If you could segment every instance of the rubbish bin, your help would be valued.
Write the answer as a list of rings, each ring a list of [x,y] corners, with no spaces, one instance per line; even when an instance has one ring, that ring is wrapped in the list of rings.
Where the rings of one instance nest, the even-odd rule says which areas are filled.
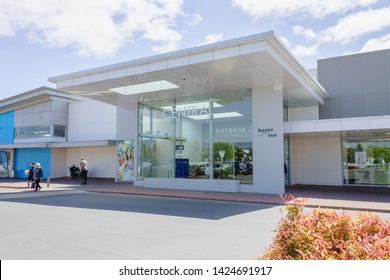
[[[176,178],[187,178],[189,175],[189,159],[181,158],[176,158]]]

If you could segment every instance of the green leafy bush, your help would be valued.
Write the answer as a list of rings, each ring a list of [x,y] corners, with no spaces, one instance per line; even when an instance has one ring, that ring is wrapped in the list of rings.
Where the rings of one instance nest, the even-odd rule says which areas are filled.
[[[290,195],[285,200],[285,207],[287,213],[278,224],[273,242],[270,246],[259,259],[274,260],[390,260],[390,221],[382,219],[373,213],[369,212],[358,212],[354,215],[329,209],[324,209],[318,208],[306,213],[303,211],[305,200],[303,199],[299,200]]]

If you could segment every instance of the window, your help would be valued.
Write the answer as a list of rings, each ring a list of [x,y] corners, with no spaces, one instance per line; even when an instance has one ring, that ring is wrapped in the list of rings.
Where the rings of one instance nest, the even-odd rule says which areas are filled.
[[[139,165],[140,177],[165,178],[219,179],[226,180],[239,180],[243,183],[253,183],[252,174],[252,94],[250,89],[245,91],[227,92],[210,95],[194,96],[161,100],[155,100],[141,103],[139,108],[140,120],[139,128],[140,158]]]
[[[67,127],[60,125],[39,125],[39,126],[17,127],[15,128],[14,133],[14,138],[17,139],[31,138],[44,137],[49,137],[53,136],[58,137],[65,137],[65,128]]]
[[[61,125],[53,125],[54,129],[53,134],[54,137],[65,137],[65,126]]]
[[[365,131],[352,131],[343,133],[343,165],[344,183],[354,185],[386,185],[390,184],[390,131],[386,130],[369,130]]]

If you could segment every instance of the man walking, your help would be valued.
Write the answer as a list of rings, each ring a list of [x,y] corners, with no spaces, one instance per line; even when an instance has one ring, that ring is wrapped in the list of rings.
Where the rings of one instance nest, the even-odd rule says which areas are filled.
[[[81,184],[87,184],[87,178],[88,168],[88,164],[84,157],[81,157],[80,167],[81,171],[80,172]]]
[[[36,163],[35,165],[34,174],[35,190],[33,191],[37,191],[41,189],[40,182],[43,177],[43,169],[41,167],[40,163]]]

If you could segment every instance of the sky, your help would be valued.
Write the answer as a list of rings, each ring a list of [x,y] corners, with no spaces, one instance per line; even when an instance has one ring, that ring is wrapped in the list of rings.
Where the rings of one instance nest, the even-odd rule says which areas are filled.
[[[220,41],[271,31],[280,37],[299,62],[309,69],[316,68],[317,59],[390,48],[390,0],[33,0],[0,0],[0,100],[21,93],[43,86],[55,87],[47,78],[79,71],[131,60]]]

